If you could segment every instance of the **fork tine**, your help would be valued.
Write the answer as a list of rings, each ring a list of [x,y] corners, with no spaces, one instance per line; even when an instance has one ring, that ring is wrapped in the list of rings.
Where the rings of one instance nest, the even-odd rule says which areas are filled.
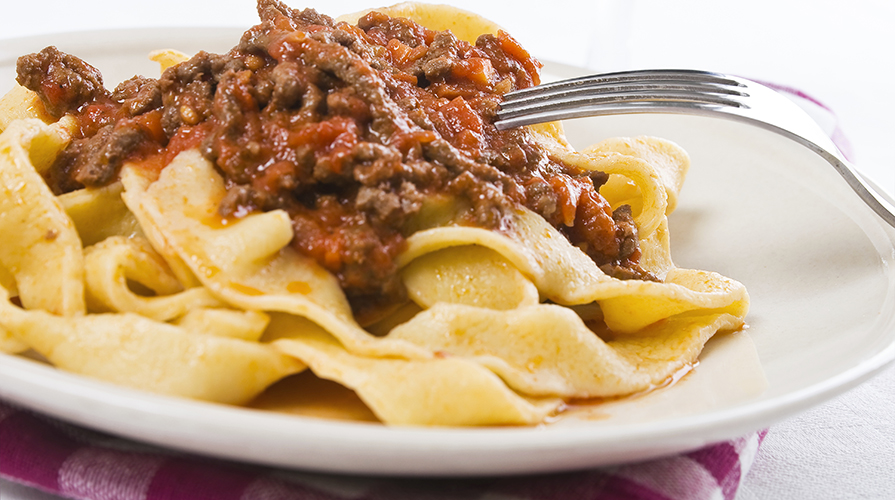
[[[498,115],[503,120],[534,112],[552,110],[559,111],[581,106],[654,101],[670,101],[713,104],[737,107],[741,105],[736,98],[744,94],[720,91],[710,87],[694,86],[639,85],[627,87],[614,87],[597,90],[580,90],[573,92],[566,92],[522,100],[515,100],[503,103]]]
[[[619,94],[624,93],[677,91],[685,93],[714,94],[734,96],[743,96],[744,90],[711,82],[683,82],[675,80],[665,80],[639,81],[634,80],[623,82],[612,82],[592,81],[572,86],[565,84],[537,92],[504,94],[503,109],[529,106],[536,103],[548,101],[554,102],[564,99],[597,95]],[[533,87],[525,90],[532,90],[537,87]]]
[[[748,95],[744,84],[728,76],[696,70],[645,70],[588,76],[516,91],[506,94],[497,115],[498,121],[494,124],[500,129],[504,129],[558,119],[609,114],[621,112],[631,113],[650,105],[672,109],[676,107],[699,108],[726,106],[735,108],[744,106],[739,99]]]
[[[537,86],[518,90],[505,94],[505,99],[526,99],[538,96],[545,96],[564,92],[568,90],[595,88],[608,85],[635,84],[643,84],[648,82],[657,83],[661,82],[683,84],[703,84],[734,87],[743,87],[742,83],[726,75],[711,72],[696,70],[634,70],[586,76],[564,80],[558,82],[542,84]]]

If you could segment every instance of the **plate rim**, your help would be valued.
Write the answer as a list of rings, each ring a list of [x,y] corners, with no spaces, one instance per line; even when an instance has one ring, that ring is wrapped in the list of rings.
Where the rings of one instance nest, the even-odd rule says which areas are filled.
[[[365,439],[367,444],[389,443],[395,452],[426,453],[436,444],[439,450],[470,450],[469,441],[457,437],[474,437],[474,452],[519,451],[518,446],[507,446],[507,438],[526,437],[528,452],[573,449],[583,452],[594,446],[619,446],[618,440],[606,442],[607,429],[594,427],[476,428],[396,428],[373,424],[325,420],[180,399],[121,387],[69,373],[16,356],[0,353],[0,394],[6,401],[80,425],[157,445],[207,455],[209,451],[175,442],[159,442],[134,433],[111,430],[82,415],[74,416],[60,403],[40,401],[37,390],[52,390],[55,378],[64,377],[69,387],[81,390],[65,396],[86,408],[88,403],[97,403],[135,414],[174,417],[176,413],[200,408],[224,417],[229,425],[233,419],[245,418],[279,427],[305,427],[303,433],[323,432]],[[895,344],[895,339],[873,355],[847,370],[809,386],[762,401],[709,412],[701,415],[677,416],[655,427],[656,422],[624,424],[612,427],[614,434],[647,443],[659,435],[677,433],[673,445],[677,452],[691,450],[708,443],[758,430],[847,391],[895,363]],[[425,467],[414,469],[374,463],[367,469],[303,460],[292,463],[267,463],[263,456],[249,457],[235,453],[214,452],[212,456],[281,467],[344,473],[460,476],[555,471],[622,463],[660,456],[666,453],[642,449],[625,460],[592,460],[575,468],[563,463],[534,465],[521,460],[483,471],[477,463],[475,468],[440,471]],[[130,46],[165,37],[169,39],[194,39],[199,31],[204,36],[229,36],[246,27],[234,26],[170,27],[73,31],[0,40],[0,66],[14,46],[21,43],[36,44],[62,37],[77,38],[80,44],[96,43],[108,37],[127,33]],[[887,317],[874,324],[878,328],[895,326],[895,311],[889,309]],[[545,66],[565,75],[577,68],[547,62]],[[20,363],[35,363],[24,373],[38,374],[37,379],[23,380]],[[419,443],[414,439],[395,440],[395,436],[429,436],[429,442]],[[895,242],[895,232],[880,223],[890,242]],[[10,390],[7,384],[17,378],[23,386]],[[893,296],[894,281],[887,290],[887,299]],[[643,427],[654,427],[653,431],[645,432]],[[137,421],[134,428],[147,425]]]

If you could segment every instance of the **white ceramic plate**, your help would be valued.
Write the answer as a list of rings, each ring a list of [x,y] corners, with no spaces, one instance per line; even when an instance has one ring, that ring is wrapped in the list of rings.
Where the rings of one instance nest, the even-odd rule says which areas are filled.
[[[711,340],[695,371],[673,386],[643,396],[574,412],[554,423],[531,428],[441,429],[401,428],[300,417],[177,399],[126,389],[68,374],[23,358],[0,355],[0,397],[79,424],[163,446],[256,463],[333,472],[408,475],[472,475],[564,470],[627,462],[679,452],[760,429],[839,394],[878,372],[895,358],[895,321],[893,295],[893,231],[882,225],[826,163],[795,143],[751,126],[709,118],[665,115],[630,115],[568,122],[568,136],[580,146],[611,136],[651,134],[677,141],[691,154],[693,164],[677,210],[671,217],[672,251],[678,266],[713,270],[744,282],[753,298],[748,331]],[[135,73],[154,76],[158,68],[144,57],[153,48],[173,47],[189,53],[201,49],[223,51],[236,43],[239,29],[170,29],[83,33],[7,41],[0,44],[0,92],[11,87],[16,56],[53,44],[101,68],[109,86]]]

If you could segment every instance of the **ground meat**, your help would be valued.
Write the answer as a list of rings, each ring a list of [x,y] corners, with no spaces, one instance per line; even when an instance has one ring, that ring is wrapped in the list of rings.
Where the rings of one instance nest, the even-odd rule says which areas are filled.
[[[425,55],[412,65],[411,72],[419,76],[424,76],[430,81],[434,80],[444,75],[448,75],[451,71],[460,61],[457,46],[459,42],[455,36],[449,32],[441,32],[436,34]]]
[[[73,178],[82,185],[91,187],[105,185],[114,179],[123,163],[134,150],[145,140],[144,130],[132,123],[124,122],[117,125],[107,125],[94,135],[88,138],[77,140],[65,155],[73,155]]]
[[[212,105],[219,78],[227,71],[244,69],[242,60],[202,51],[187,61],[168,69],[162,76],[159,83],[164,109],[162,124],[164,130],[168,137],[172,137],[180,127],[195,125],[208,119],[212,114]]]
[[[158,80],[136,76],[119,84],[113,91],[111,96],[113,100],[121,103],[121,108],[124,113],[129,116],[135,116],[160,107],[162,103],[162,93]]]
[[[512,57],[525,50],[503,31],[496,36],[487,34],[479,37],[476,42],[476,48],[480,49],[488,58],[495,70],[502,75],[513,76],[516,88],[523,88],[535,85],[540,83],[538,70],[541,66],[536,60],[529,58]]]
[[[420,45],[420,41],[425,39],[426,33],[425,29],[409,20],[404,18],[393,18],[381,13],[374,11],[358,20],[357,26],[379,45],[384,46],[388,44],[390,40],[395,40],[411,47],[416,47]]]
[[[257,11],[262,22],[275,21],[281,16],[285,16],[291,20],[296,27],[309,26],[320,26],[333,27],[333,21],[331,17],[319,13],[313,9],[294,10],[278,0],[259,0],[257,4]]]
[[[78,58],[61,52],[55,46],[50,46],[37,53],[20,57],[17,62],[17,83],[39,94],[47,111],[53,116],[58,118],[66,113],[77,109],[86,103],[106,95],[108,91],[104,88],[101,74],[97,69]]]
[[[551,220],[557,212],[559,202],[557,194],[554,190],[547,182],[540,178],[534,177],[525,185],[527,204],[534,211],[546,219]]]
[[[629,207],[612,210],[597,190],[609,177],[604,173],[579,170],[551,158],[524,128],[500,131],[492,124],[503,93],[539,83],[538,64],[508,34],[482,35],[474,45],[457,39],[451,32],[433,32],[411,21],[373,12],[363,17],[356,27],[337,22],[312,10],[294,10],[276,0],[258,1],[261,23],[247,31],[236,46],[227,54],[200,53],[165,72],[159,80],[134,77],[108,93],[90,65],[50,48],[19,61],[20,80],[29,83],[56,112],[72,112],[81,122],[81,135],[62,154],[47,174],[56,192],[111,182],[124,160],[164,165],[180,151],[196,147],[221,171],[228,191],[218,210],[225,217],[240,217],[255,211],[282,209],[290,214],[295,235],[292,245],[335,275],[358,315],[406,300],[395,260],[402,251],[416,215],[430,197],[449,193],[467,207],[458,222],[499,230],[508,230],[507,212],[520,204],[543,216],[611,275],[625,279],[652,279],[639,266],[636,228]],[[58,84],[70,76],[73,82],[70,88]]]
[[[622,260],[630,258],[635,252],[639,251],[638,238],[638,233],[631,210],[630,205],[622,205],[613,211],[612,215],[616,226],[616,235],[619,242],[619,250],[618,257]]]

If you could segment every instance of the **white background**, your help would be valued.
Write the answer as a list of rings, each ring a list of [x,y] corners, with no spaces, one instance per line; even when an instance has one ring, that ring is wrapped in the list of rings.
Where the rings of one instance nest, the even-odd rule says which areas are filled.
[[[853,148],[853,159],[859,168],[890,193],[895,193],[895,100],[891,96],[895,74],[895,3],[888,0],[838,1],[757,0],[749,2],[630,0],[601,0],[562,2],[441,0],[481,14],[500,23],[538,58],[603,71],[637,68],[684,67],[726,72],[799,88],[833,109]],[[891,498],[895,490],[895,372],[891,368],[880,377],[827,404],[772,427],[738,499],[815,498]],[[159,0],[136,2],[104,0],[5,0],[0,19],[0,39],[67,31],[156,26],[249,26],[256,21],[253,0]],[[287,0],[293,8],[313,7],[324,13],[336,15],[374,6],[368,1],[299,2]],[[50,498],[45,495],[0,480],[1,500]]]

